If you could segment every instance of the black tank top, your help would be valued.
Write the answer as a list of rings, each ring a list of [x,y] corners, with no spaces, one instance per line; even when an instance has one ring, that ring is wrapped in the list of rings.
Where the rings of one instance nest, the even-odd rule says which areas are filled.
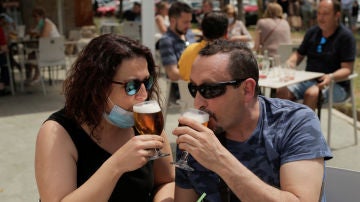
[[[57,122],[65,128],[75,145],[78,153],[77,170],[77,186],[80,186],[92,176],[95,172],[111,155],[111,154],[106,151],[95,143],[85,131],[72,119],[66,116],[64,109],[52,114],[47,120],[52,120]],[[152,194],[154,186],[153,165],[153,161],[149,161],[146,165],[134,171],[125,173],[119,179],[110,197],[109,201],[126,201],[143,202],[152,201]]]

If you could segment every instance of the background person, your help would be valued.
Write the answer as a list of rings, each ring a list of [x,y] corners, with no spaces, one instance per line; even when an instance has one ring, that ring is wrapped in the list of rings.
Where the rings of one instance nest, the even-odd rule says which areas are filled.
[[[200,14],[199,12],[196,16],[196,20],[198,25],[201,25],[201,21],[202,21],[206,13],[210,13],[209,12],[213,11],[213,1],[211,0],[203,0],[202,3]]]
[[[249,42],[253,39],[252,38],[246,27],[242,21],[238,20],[237,19],[237,14],[234,6],[230,4],[228,4],[224,7],[223,11],[228,15],[228,26],[227,39],[232,40],[232,41],[239,40],[245,42]]]
[[[207,194],[206,201],[216,202],[223,201],[320,201],[322,184],[324,180],[324,161],[331,158],[331,152],[321,132],[321,126],[318,118],[315,113],[305,106],[297,103],[275,98],[267,98],[259,95],[258,79],[259,73],[256,60],[250,49],[244,43],[225,40],[215,40],[202,49],[193,64],[190,79],[189,90],[194,98],[194,107],[210,113],[209,128],[184,117],[179,118],[179,122],[182,126],[175,128],[172,133],[178,137],[177,141],[179,149],[188,151],[191,155],[187,163],[196,171],[189,172],[180,169],[176,169],[175,201],[195,201],[203,193]]]
[[[314,80],[308,81],[282,88],[277,90],[277,97],[285,99],[296,100],[303,99],[305,104],[315,111],[318,101],[319,91],[320,89],[325,103],[328,101],[328,87],[332,80],[338,80],[347,78],[353,71],[354,64],[356,53],[356,41],[351,31],[340,23],[341,12],[340,9],[340,3],[336,0],[324,0],[319,3],[317,14],[318,25],[313,27],[307,31],[301,44],[298,50],[290,56],[287,63],[293,68],[300,63],[306,55],[307,57],[306,71],[322,72],[326,75]],[[333,94],[334,102],[340,102],[346,99],[349,95],[350,85],[349,81],[339,82],[334,84],[334,90]]]
[[[36,143],[35,166],[36,179],[41,201],[151,201],[160,202],[173,200],[174,192],[174,167],[169,163],[173,160],[171,156],[148,162],[148,158],[154,154],[153,148],[162,148],[163,152],[172,153],[164,130],[160,136],[153,134],[139,135],[134,128],[133,105],[151,99],[159,100],[159,89],[154,61],[149,49],[128,38],[112,34],[106,34],[93,39],[83,50],[73,65],[64,83],[65,107],[59,111],[54,113],[44,122],[39,131]]]
[[[162,35],[166,32],[170,24],[168,13],[169,8],[169,4],[166,0],[162,0],[156,4],[156,8],[157,12],[155,16],[156,29],[155,38],[156,42],[160,39]]]
[[[31,37],[34,38],[43,38],[50,37],[52,38],[61,36],[55,24],[48,18],[46,16],[45,10],[41,7],[37,7],[32,10],[32,15],[36,23],[36,26],[30,32]],[[27,65],[26,63],[26,79],[25,83],[28,84],[32,85],[38,83],[40,80],[40,74],[39,69],[35,66],[37,65],[28,63]],[[31,60],[36,60],[36,56],[35,52],[33,52],[28,55],[28,59]],[[34,70],[34,75],[32,76],[33,72]]]
[[[162,37],[159,41],[159,48],[162,66],[165,70],[166,76],[172,81],[176,81],[180,79],[179,69],[177,64],[183,51],[187,46],[196,41],[190,29],[191,27],[192,12],[191,7],[187,4],[183,2],[174,2],[169,9],[169,15],[170,25],[166,33]],[[170,88],[170,96],[169,100],[171,104],[175,104],[179,97],[179,91],[177,83],[172,83]]]
[[[131,10],[128,10],[124,11],[123,16],[122,14],[122,19],[128,21],[132,21],[141,22],[141,3],[137,2],[135,2],[134,1],[133,6]]]
[[[358,0],[354,0],[354,2],[352,6],[352,27],[353,31],[356,31],[357,27],[357,22],[358,17],[359,5],[357,1]]]
[[[268,55],[272,57],[277,54],[278,47],[282,43],[291,43],[291,31],[290,26],[287,20],[283,19],[283,14],[282,9],[280,5],[276,3],[268,3],[267,7],[264,14],[263,18],[258,20],[256,27],[255,34],[255,39],[254,48],[258,53],[262,53],[264,50],[268,50]]]
[[[6,89],[6,86],[10,84],[9,71],[8,71],[6,55],[8,51],[7,41],[6,38],[5,33],[1,25],[0,28],[0,97],[3,96],[9,95],[12,93]]]
[[[353,1],[358,1],[356,0],[342,0],[340,1],[341,5],[341,22],[346,26],[351,29],[352,27],[352,11]]]
[[[199,42],[191,44],[184,50],[182,54],[178,63],[179,68],[179,72],[181,79],[190,82],[190,76],[192,65],[200,50],[205,47],[208,42],[221,38],[225,38],[226,36],[228,24],[227,15],[222,12],[213,11],[205,14],[204,18],[201,23],[201,27],[203,35],[203,40]]]

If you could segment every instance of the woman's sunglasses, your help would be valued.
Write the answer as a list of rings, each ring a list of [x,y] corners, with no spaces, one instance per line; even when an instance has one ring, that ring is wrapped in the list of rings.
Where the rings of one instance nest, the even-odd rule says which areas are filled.
[[[198,90],[201,95],[201,96],[207,99],[210,99],[221,96],[222,95],[226,92],[226,86],[230,85],[233,86],[238,87],[241,83],[247,79],[248,78],[244,79],[238,79],[230,81],[216,83],[208,84],[202,84],[198,86],[190,82],[188,85],[189,93],[190,91],[191,96],[195,98],[197,92]]]
[[[131,96],[137,94],[141,87],[141,84],[144,84],[147,91],[149,91],[152,87],[154,83],[154,80],[152,76],[150,76],[150,77],[142,81],[141,81],[137,79],[126,82],[124,82],[112,81],[112,83],[123,85],[125,86],[125,90],[127,94]]]

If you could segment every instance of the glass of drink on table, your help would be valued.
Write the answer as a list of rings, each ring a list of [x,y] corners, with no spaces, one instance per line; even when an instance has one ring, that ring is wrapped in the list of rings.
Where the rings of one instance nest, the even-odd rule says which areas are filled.
[[[140,135],[147,134],[152,134],[161,135],[162,132],[164,127],[164,120],[162,112],[160,107],[157,101],[151,100],[153,101],[147,101],[139,103],[134,105],[133,108],[135,123],[135,127],[138,132]],[[149,158],[149,160],[154,160],[158,158],[164,157],[169,155],[170,154],[165,154],[160,151],[160,150],[155,148],[155,155]]]
[[[200,123],[205,126],[209,125],[208,124],[209,119],[209,115],[208,113],[197,109],[191,108],[189,109],[187,109],[181,116],[189,118]],[[175,162],[171,163],[175,165],[175,167],[189,171],[195,171],[193,170],[195,169],[188,165],[188,158],[189,154],[187,151],[183,151],[181,157],[177,162]]]

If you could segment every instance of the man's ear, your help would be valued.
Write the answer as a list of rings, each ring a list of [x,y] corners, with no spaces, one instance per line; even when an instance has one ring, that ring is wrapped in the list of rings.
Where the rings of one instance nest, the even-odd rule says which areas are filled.
[[[244,96],[245,94],[246,99],[253,99],[254,96],[256,91],[256,81],[254,79],[250,78],[246,79],[243,83],[242,87],[244,91]]]

